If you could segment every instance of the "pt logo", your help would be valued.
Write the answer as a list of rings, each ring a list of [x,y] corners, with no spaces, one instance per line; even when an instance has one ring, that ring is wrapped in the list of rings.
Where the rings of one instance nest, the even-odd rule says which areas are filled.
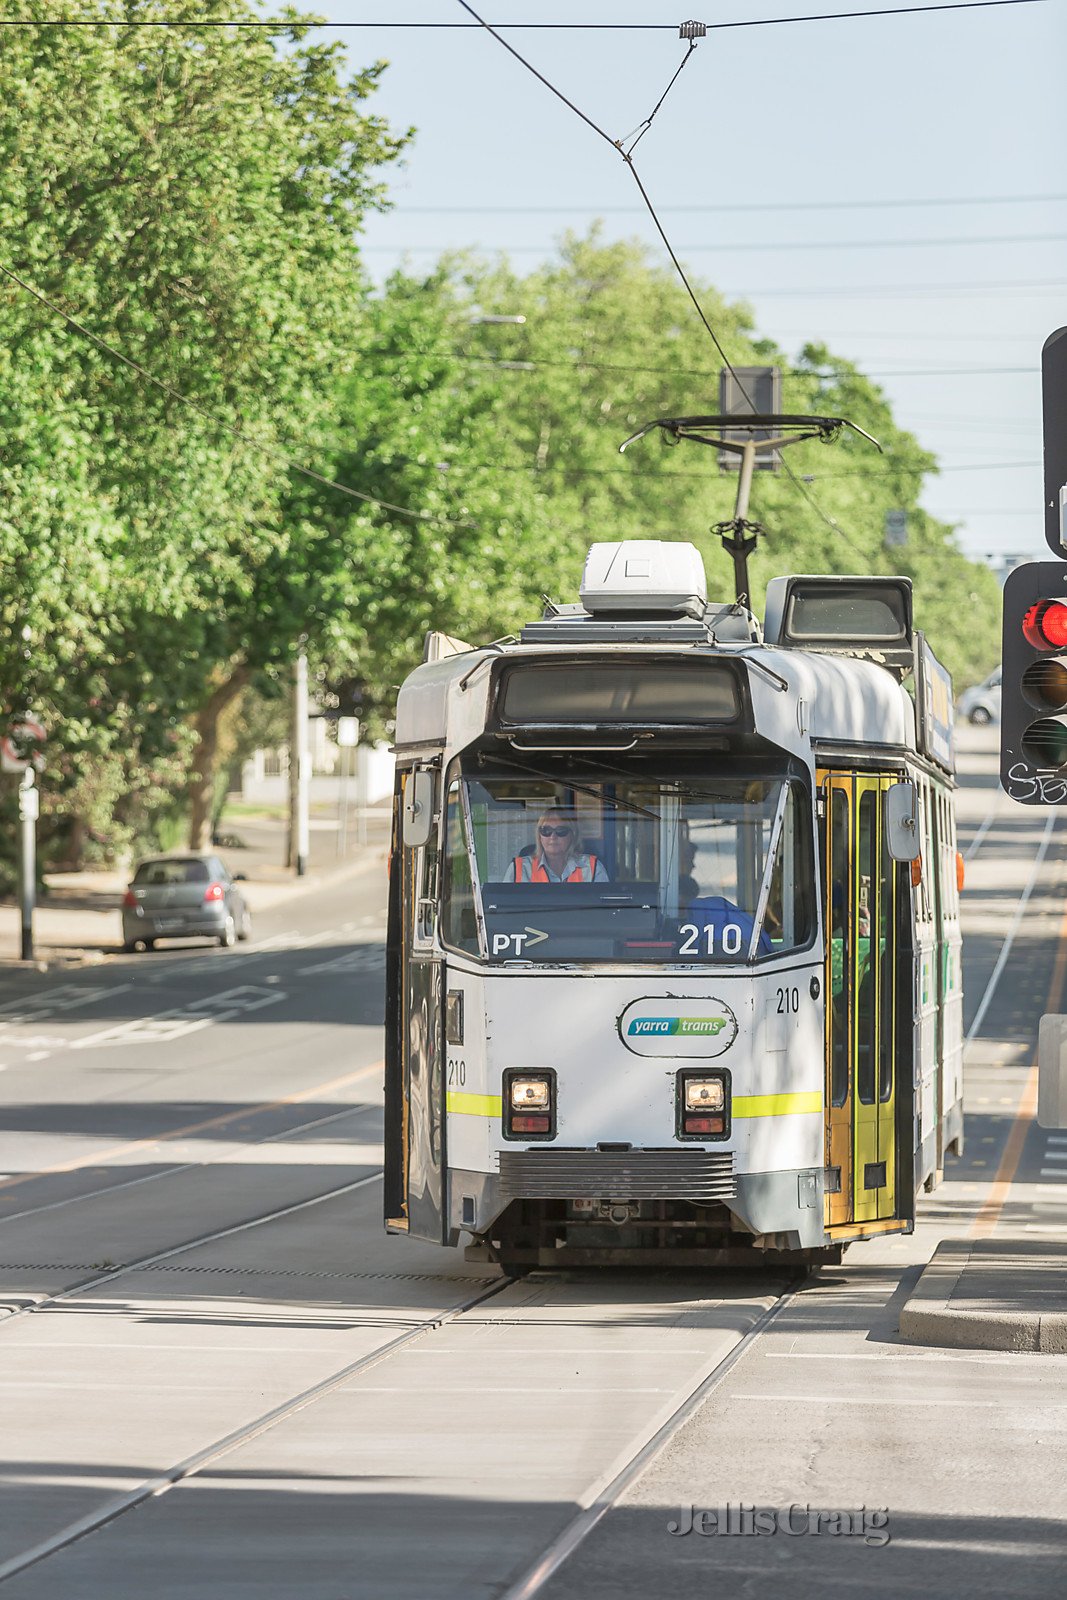
[[[536,945],[548,939],[549,935],[545,932],[527,926],[521,933],[493,933],[492,938],[492,956],[521,957],[524,948]]]

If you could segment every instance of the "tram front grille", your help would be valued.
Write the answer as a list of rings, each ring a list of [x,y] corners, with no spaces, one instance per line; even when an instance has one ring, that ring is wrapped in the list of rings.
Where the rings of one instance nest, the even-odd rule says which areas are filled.
[[[501,1192],[504,1199],[563,1199],[586,1198],[623,1201],[647,1199],[671,1199],[698,1202],[730,1199],[736,1195],[733,1152],[692,1149],[647,1149],[622,1152],[581,1149],[548,1148],[528,1151],[501,1151],[500,1159]]]

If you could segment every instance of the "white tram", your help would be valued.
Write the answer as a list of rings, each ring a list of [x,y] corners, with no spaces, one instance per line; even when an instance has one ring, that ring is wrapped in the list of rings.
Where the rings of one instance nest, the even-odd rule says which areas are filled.
[[[474,650],[438,634],[398,695],[387,984],[386,1227],[447,1245],[472,1235],[468,1255],[499,1261],[506,1271],[607,1261],[652,1264],[830,1258],[848,1240],[912,1229],[916,1190],[938,1182],[947,1145],[962,1149],[962,995],[949,680],[912,624],[909,579],[781,577],[769,585],[764,629],[742,606],[707,604],[702,560],[690,544],[635,541],[592,546],[578,605],[552,606],[520,636]]]

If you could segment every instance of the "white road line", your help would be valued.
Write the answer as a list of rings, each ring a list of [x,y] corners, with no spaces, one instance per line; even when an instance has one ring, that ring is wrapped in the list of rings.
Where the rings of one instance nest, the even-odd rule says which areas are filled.
[[[1022,1407],[1014,1396],[996,1400],[978,1400],[968,1396],[950,1399],[912,1398],[906,1395],[860,1396],[836,1392],[824,1394],[797,1394],[789,1392],[769,1392],[765,1394],[734,1392],[723,1397],[728,1401],[741,1400],[788,1406],[797,1403],[824,1405],[830,1404],[907,1407],[980,1408],[987,1409],[1038,1410],[1042,1412],[1067,1410],[1067,1403],[1050,1403],[1043,1399],[1036,1401],[1029,1407]]]
[[[1067,1162],[1067,1150],[1062,1151],[1054,1149],[1047,1149],[1043,1154],[1043,1159],[1055,1161],[1062,1161]]]
[[[106,1045],[169,1042],[237,1015],[275,1004],[288,998],[286,991],[245,985],[213,995],[185,1006],[148,1015],[72,1041],[68,1047],[73,1050],[91,1049]]]
[[[970,861],[977,852],[986,834],[996,818],[999,807],[999,800],[997,802],[978,828],[964,855],[965,862]]]
[[[1067,1172],[1062,1169],[1050,1168],[1041,1168],[1039,1174],[1041,1178],[1055,1177],[1060,1178],[1067,1177]]]
[[[133,987],[129,982],[110,986],[75,984],[62,985],[40,991],[37,995],[0,1005],[0,1027],[23,1025],[27,1022],[43,1020],[59,1012],[69,1011],[105,999],[109,999]]]
[[[1050,844],[1057,819],[1056,813],[1052,811],[1047,820],[1045,830],[1023,893],[1018,903],[999,955],[970,1028],[965,1037],[965,1045],[970,1043],[978,1033],[1009,955],[1016,935],[1020,926]]]

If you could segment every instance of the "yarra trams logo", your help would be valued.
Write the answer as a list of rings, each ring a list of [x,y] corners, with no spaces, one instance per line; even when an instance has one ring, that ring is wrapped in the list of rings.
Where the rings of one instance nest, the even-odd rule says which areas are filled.
[[[628,1050],[638,1055],[706,1059],[720,1055],[730,1047],[737,1035],[738,1025],[732,1009],[716,997],[704,995],[687,998],[676,996],[647,996],[628,1005],[618,1019],[619,1037]]]

